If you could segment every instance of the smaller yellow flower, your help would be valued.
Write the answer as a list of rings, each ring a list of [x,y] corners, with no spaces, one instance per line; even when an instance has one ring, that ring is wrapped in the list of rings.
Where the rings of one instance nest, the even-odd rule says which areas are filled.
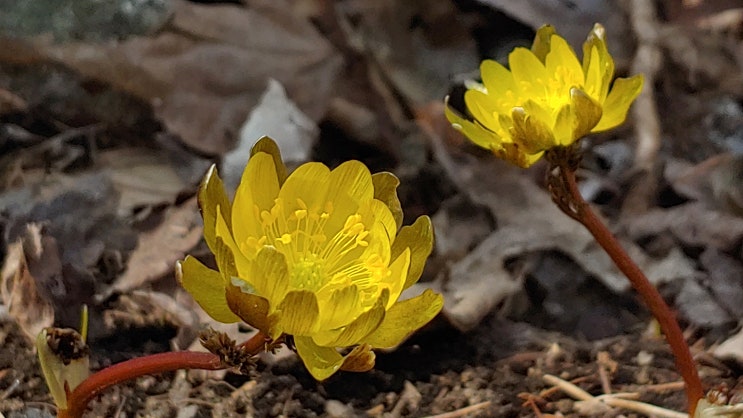
[[[228,323],[242,320],[274,339],[290,334],[300,357],[315,379],[324,380],[338,370],[365,371],[374,366],[373,348],[392,348],[436,316],[443,306],[443,297],[429,290],[408,300],[398,301],[402,292],[418,280],[432,248],[433,233],[430,219],[422,215],[412,226],[402,226],[403,214],[395,191],[400,181],[393,175],[385,172],[372,175],[361,162],[349,161],[332,170],[320,163],[304,163],[288,176],[275,142],[264,137],[254,147],[232,204],[227,197],[214,167],[206,175],[199,192],[205,239],[215,256],[219,271],[212,271],[191,256],[178,263],[176,273],[180,282],[208,314],[218,321]],[[339,349],[352,348],[345,356]]]
[[[496,61],[484,60],[480,67],[483,84],[474,86],[464,94],[465,104],[472,119],[464,117],[447,106],[446,115],[452,125],[479,146],[493,151],[497,156],[522,167],[529,167],[551,148],[568,146],[589,133],[601,132],[616,127],[625,120],[628,109],[642,89],[643,79],[641,75],[616,79],[610,91],[614,70],[614,62],[606,46],[604,28],[597,23],[583,45],[583,65],[565,39],[556,34],[553,26],[544,26],[538,30],[531,49],[517,48],[509,54],[510,71]]]

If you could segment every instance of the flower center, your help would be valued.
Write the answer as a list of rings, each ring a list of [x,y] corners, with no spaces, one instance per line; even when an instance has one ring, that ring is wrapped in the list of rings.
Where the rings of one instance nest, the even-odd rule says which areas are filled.
[[[377,293],[379,280],[389,274],[389,269],[381,256],[369,248],[370,231],[364,223],[361,215],[357,213],[348,216],[341,228],[329,226],[334,211],[332,202],[327,202],[323,208],[309,208],[301,198],[296,200],[296,209],[290,210],[282,199],[276,199],[272,209],[260,213],[262,237],[248,239],[247,246],[257,253],[261,247],[268,245],[273,246],[285,256],[291,277],[291,288],[317,291],[327,288],[345,287],[354,284],[363,292],[371,296]]]
[[[325,274],[324,271],[324,260],[318,257],[314,254],[308,254],[305,258],[300,260],[292,266],[291,275],[291,286],[298,289],[316,290],[322,285]]]

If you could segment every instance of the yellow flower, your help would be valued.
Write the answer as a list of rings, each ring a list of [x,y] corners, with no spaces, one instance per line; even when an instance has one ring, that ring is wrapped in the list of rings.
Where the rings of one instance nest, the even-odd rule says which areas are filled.
[[[244,321],[275,339],[283,335],[291,335],[299,355],[312,375],[321,381],[339,370],[366,371],[374,366],[373,348],[392,348],[432,319],[444,305],[442,296],[429,290],[414,298],[398,302],[402,291],[418,281],[432,247],[433,233],[430,219],[422,215],[413,225],[402,227],[402,211],[395,191],[400,181],[393,175],[385,172],[372,175],[361,162],[349,161],[332,170],[320,163],[305,163],[288,176],[275,142],[264,137],[254,147],[231,205],[214,167],[207,173],[199,192],[205,239],[215,256],[219,271],[212,271],[190,256],[177,265],[176,272],[180,282],[210,316],[224,323]],[[356,347],[344,356],[339,348]]]
[[[447,106],[446,115],[452,125],[479,146],[492,150],[496,155],[522,167],[528,167],[538,160],[547,149],[568,146],[587,134],[608,130],[621,124],[625,119],[629,107],[642,89],[643,79],[641,75],[615,80],[610,91],[610,86],[614,73],[614,63],[605,43],[604,28],[597,23],[583,45],[583,61],[581,65],[574,51],[564,39],[556,34],[553,26],[544,26],[538,30],[531,49],[517,48],[509,54],[510,71],[496,61],[484,60],[480,67],[483,83],[468,90],[464,96],[466,107],[472,118],[463,117]]]

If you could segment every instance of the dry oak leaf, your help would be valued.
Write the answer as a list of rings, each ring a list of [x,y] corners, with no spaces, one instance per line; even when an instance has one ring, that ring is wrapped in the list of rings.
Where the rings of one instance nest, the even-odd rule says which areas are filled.
[[[194,247],[201,238],[203,228],[197,206],[195,197],[185,202],[181,206],[169,208],[162,223],[154,229],[140,235],[137,246],[130,256],[126,271],[114,282],[106,297],[115,291],[124,293],[138,288],[145,284],[173,271],[176,261],[185,257],[187,251]]]
[[[169,131],[180,136],[187,145],[205,154],[220,154],[231,148],[239,129],[264,92],[269,77],[280,80],[300,109],[316,121],[324,115],[331,91],[343,59],[309,21],[296,18],[277,7],[242,7],[234,5],[201,5],[179,0],[173,0],[173,18],[162,31],[149,37],[135,36],[119,42],[54,44],[40,37],[30,42],[8,40],[12,49],[20,49],[26,60],[30,59],[58,61],[87,77],[104,82],[151,103],[157,117],[163,121]],[[0,50],[0,59],[8,55]],[[27,51],[30,44],[37,51]]]
[[[25,235],[9,246],[0,277],[2,301],[6,307],[10,316],[16,321],[29,339],[33,341],[42,329],[53,325],[55,315],[52,303],[39,286],[40,282],[33,273],[44,273],[50,271],[42,266],[42,271],[31,271],[30,265],[35,264],[58,270],[60,275],[62,266],[57,252],[51,251],[41,234],[41,226],[37,224],[29,224]]]

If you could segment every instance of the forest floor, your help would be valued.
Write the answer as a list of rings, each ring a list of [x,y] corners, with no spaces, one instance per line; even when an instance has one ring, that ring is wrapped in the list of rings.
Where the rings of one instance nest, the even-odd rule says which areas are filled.
[[[40,11],[19,1],[0,22],[0,255],[3,260],[0,317],[0,413],[6,417],[53,417],[55,409],[31,341],[46,326],[79,328],[81,306],[90,308],[89,347],[93,371],[144,354],[199,347],[197,336],[207,325],[243,341],[253,332],[245,326],[224,326],[209,319],[174,279],[173,265],[189,253],[211,266],[214,261],[202,238],[202,223],[194,195],[209,165],[216,163],[229,188],[238,183],[252,144],[264,134],[275,138],[290,168],[311,159],[333,167],[348,159],[361,160],[372,172],[391,171],[402,180],[398,190],[407,225],[420,215],[432,216],[437,241],[416,292],[429,287],[444,295],[445,305],[440,316],[393,351],[377,353],[376,367],[368,373],[341,372],[318,384],[290,351],[261,355],[253,373],[185,371],[145,377],[107,390],[90,405],[89,417],[601,417],[684,416],[685,391],[667,344],[621,274],[583,228],[554,207],[544,184],[547,167],[542,161],[526,171],[512,167],[464,140],[444,118],[444,98],[461,111],[464,81],[477,78],[480,60],[491,57],[505,63],[513,47],[528,46],[541,23],[553,23],[577,51],[596,21],[604,24],[619,77],[643,72],[646,89],[621,128],[585,139],[583,163],[577,173],[581,190],[679,316],[706,387],[738,399],[743,388],[743,106],[743,15],[733,1],[634,1],[649,7],[620,8],[619,2],[598,2],[595,9],[571,2],[317,0],[220,2],[154,0],[130,10],[128,1],[110,0],[122,13],[92,13],[101,3],[93,0],[86,13],[54,0]],[[624,399],[637,400],[640,410],[615,406]]]

